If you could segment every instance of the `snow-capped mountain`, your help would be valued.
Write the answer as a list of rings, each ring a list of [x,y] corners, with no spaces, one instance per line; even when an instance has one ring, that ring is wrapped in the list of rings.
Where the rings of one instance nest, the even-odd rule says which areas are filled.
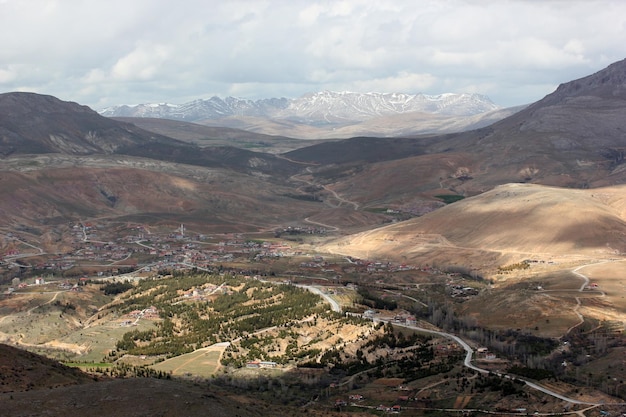
[[[468,116],[494,110],[499,108],[488,97],[477,94],[456,94],[452,93],[437,95],[390,93],[370,93],[336,92],[325,91],[303,96],[290,101],[289,105],[281,115],[284,118],[291,118],[306,119],[311,121],[322,120],[333,122],[344,120],[349,121],[363,121],[376,117],[415,112],[463,116]]]
[[[296,99],[278,98],[252,100],[230,97],[223,99],[215,96],[204,100],[197,100],[178,105],[164,103],[160,104],[143,104],[131,106],[123,105],[110,107],[100,111],[101,115],[112,117],[146,117],[184,120],[193,122],[237,116],[248,116],[272,119],[279,119],[314,124],[337,124],[358,122],[377,117],[416,112],[454,116],[470,116],[495,110],[500,108],[486,96],[478,94],[463,94],[450,93],[435,95],[392,93],[365,93],[324,91],[304,95]]]

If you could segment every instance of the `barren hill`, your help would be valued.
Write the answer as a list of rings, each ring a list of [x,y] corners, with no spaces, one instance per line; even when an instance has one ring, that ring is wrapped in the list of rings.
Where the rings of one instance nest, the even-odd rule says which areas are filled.
[[[576,190],[528,184],[510,184],[500,186],[483,194],[454,203],[423,216],[340,239],[325,246],[327,251],[364,258],[375,256],[399,261],[442,262],[449,264],[474,264],[484,266],[516,261],[538,256],[545,258],[576,256],[593,257],[607,257],[626,252],[626,200],[624,196],[625,186],[621,186],[591,190]]]
[[[0,194],[6,196],[0,200],[1,225],[5,227],[24,228],[33,232],[75,221],[98,217],[126,221],[143,219],[148,224],[176,224],[182,222],[197,226],[198,230],[229,231],[240,231],[270,228],[284,221],[292,221],[315,212],[318,203],[301,198],[290,188],[268,183],[263,179],[227,170],[172,164],[144,159],[95,157],[81,158],[54,155],[41,156],[23,159],[4,160],[6,170],[0,179]]]

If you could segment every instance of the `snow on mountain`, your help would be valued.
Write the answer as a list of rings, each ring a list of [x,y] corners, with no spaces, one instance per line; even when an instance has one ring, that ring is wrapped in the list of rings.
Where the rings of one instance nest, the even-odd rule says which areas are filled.
[[[184,120],[194,122],[234,116],[249,116],[273,119],[281,119],[313,124],[337,124],[363,121],[376,117],[413,112],[419,112],[455,116],[469,116],[499,109],[488,97],[480,94],[450,93],[435,95],[392,93],[363,93],[323,91],[304,95],[295,99],[279,98],[252,100],[230,97],[223,99],[215,96],[208,99],[201,99],[178,105],[164,103],[158,104],[142,104],[133,106],[123,105],[110,107],[98,112],[102,115],[110,117],[146,117]]]

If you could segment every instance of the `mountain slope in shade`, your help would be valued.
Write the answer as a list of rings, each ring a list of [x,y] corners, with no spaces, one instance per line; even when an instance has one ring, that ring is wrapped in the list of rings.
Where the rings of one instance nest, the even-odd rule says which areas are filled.
[[[233,147],[223,146],[207,149],[155,133],[149,132],[129,123],[122,122],[101,116],[87,107],[75,103],[62,101],[54,97],[30,93],[15,92],[0,94],[0,155],[40,154],[55,153],[70,155],[123,155],[148,158],[164,161],[209,167],[222,167],[252,174],[259,173],[263,175],[292,173],[299,169],[298,165],[276,156]]]
[[[128,378],[101,381],[91,384],[0,394],[4,416],[51,416],[96,415],[100,417],[144,417],[148,416],[177,417],[181,416],[192,417],[253,417],[298,415],[303,411],[298,407],[266,402],[249,393],[232,392],[195,381],[147,378]],[[339,412],[327,411],[325,415],[341,417]],[[310,415],[318,416],[322,413],[309,412]]]
[[[214,385],[200,384],[186,380],[145,378],[103,379],[99,380],[82,372],[76,368],[70,368],[48,358],[0,343],[0,402],[3,416],[60,416],[77,415],[95,415],[106,417],[125,417],[158,416],[171,417],[183,415],[190,417],[219,417],[236,416],[245,417],[279,415],[297,415],[300,409],[267,403],[253,396],[219,389]]]
[[[65,102],[51,96],[28,93],[0,93],[0,154],[5,156],[15,153],[41,153],[58,152],[70,154],[111,153],[122,147],[149,140],[154,135],[143,131],[130,124],[122,124],[102,117],[87,107],[70,102]]]
[[[0,343],[0,373],[2,381],[0,385],[0,393],[31,390],[89,383],[95,381],[91,377],[77,369],[67,367],[54,360]],[[3,410],[6,403],[3,401]]]

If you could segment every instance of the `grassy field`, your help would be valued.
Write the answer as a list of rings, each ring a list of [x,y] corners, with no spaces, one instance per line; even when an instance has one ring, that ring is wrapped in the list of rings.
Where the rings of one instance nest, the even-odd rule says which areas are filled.
[[[156,370],[170,373],[176,376],[190,375],[204,377],[209,377],[215,374],[220,365],[219,362],[222,352],[225,350],[226,346],[211,346],[211,347],[200,349],[190,353],[169,359],[150,367]]]
[[[89,346],[89,350],[86,354],[76,357],[76,360],[82,362],[100,362],[106,357],[111,350],[115,350],[117,341],[121,339],[124,334],[132,330],[137,330],[142,331],[154,327],[154,322],[146,320],[140,320],[137,326],[129,327],[122,327],[116,322],[103,324],[76,331],[62,339],[63,342]]]
[[[93,363],[73,362],[64,362],[63,364],[70,367],[79,368],[83,371],[94,369],[107,370],[113,367],[115,364],[102,362],[98,363]]]

